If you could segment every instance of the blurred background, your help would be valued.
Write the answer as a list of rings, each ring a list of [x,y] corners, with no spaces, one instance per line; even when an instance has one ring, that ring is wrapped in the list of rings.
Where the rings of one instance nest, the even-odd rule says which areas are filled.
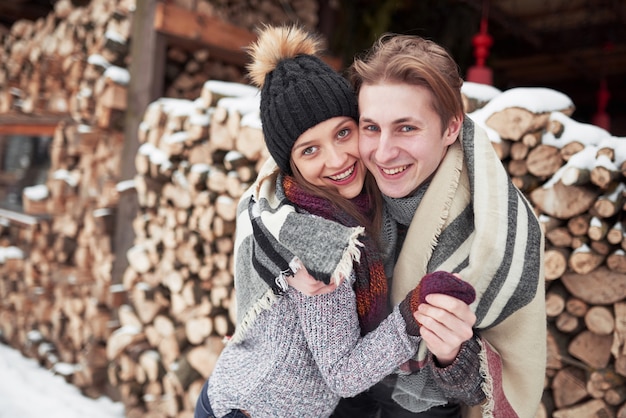
[[[476,61],[473,40],[481,31],[481,21],[492,42],[485,64],[493,70],[493,85],[502,90],[520,86],[536,86],[553,88],[570,96],[577,107],[575,117],[580,121],[591,122],[598,105],[598,94],[604,84],[608,93],[607,113],[611,116],[611,132],[619,137],[626,134],[626,2],[621,0],[319,0],[316,20],[309,23],[328,38],[330,51],[348,64],[353,56],[371,45],[380,34],[388,31],[415,34],[430,38],[446,46],[458,62],[464,74]],[[0,23],[8,26],[20,19],[35,19],[47,15],[53,8],[55,0],[2,0],[0,4]],[[194,0],[195,4],[205,2],[219,13],[229,8],[255,8],[261,1]],[[293,21],[299,20],[297,2],[278,1]],[[74,5],[88,4],[87,0],[75,0]]]

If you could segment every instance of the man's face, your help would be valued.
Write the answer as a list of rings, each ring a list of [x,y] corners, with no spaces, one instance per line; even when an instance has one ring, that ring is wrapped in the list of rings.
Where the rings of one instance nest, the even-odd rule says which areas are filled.
[[[405,197],[409,195],[435,172],[445,154],[446,148],[456,140],[461,126],[461,121],[456,119],[450,122],[442,134],[441,123],[439,117],[431,105],[433,97],[430,91],[425,87],[406,84],[386,83],[371,85],[362,85],[358,96],[360,116],[359,125],[360,138],[359,143],[359,151],[366,166],[373,174],[380,189],[385,195],[396,198]]]

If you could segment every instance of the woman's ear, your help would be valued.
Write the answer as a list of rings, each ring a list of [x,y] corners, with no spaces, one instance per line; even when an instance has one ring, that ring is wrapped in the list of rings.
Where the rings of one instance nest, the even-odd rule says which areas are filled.
[[[454,116],[450,121],[444,133],[444,139],[445,145],[449,145],[453,143],[458,137],[462,126],[462,118],[458,116]]]

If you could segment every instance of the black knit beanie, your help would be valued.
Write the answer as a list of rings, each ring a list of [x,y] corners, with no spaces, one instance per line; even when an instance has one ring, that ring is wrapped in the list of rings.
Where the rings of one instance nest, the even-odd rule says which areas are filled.
[[[267,74],[261,90],[261,101],[260,106],[262,127],[268,150],[279,167],[287,173],[292,174],[289,162],[292,148],[298,137],[310,128],[333,117],[346,116],[358,120],[358,109],[356,96],[347,80],[316,56],[304,54],[282,60],[277,63],[275,69]]]

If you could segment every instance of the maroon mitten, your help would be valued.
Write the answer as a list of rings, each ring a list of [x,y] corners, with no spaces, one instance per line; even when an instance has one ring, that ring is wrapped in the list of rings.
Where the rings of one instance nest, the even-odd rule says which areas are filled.
[[[427,295],[435,293],[445,294],[456,298],[468,304],[472,303],[476,297],[474,288],[468,283],[458,278],[451,273],[442,271],[438,271],[428,274],[423,277],[419,285],[408,293],[406,297],[400,304],[400,309],[406,324],[407,333],[418,337],[420,324],[415,319],[413,314],[418,308],[421,303],[424,303]]]

